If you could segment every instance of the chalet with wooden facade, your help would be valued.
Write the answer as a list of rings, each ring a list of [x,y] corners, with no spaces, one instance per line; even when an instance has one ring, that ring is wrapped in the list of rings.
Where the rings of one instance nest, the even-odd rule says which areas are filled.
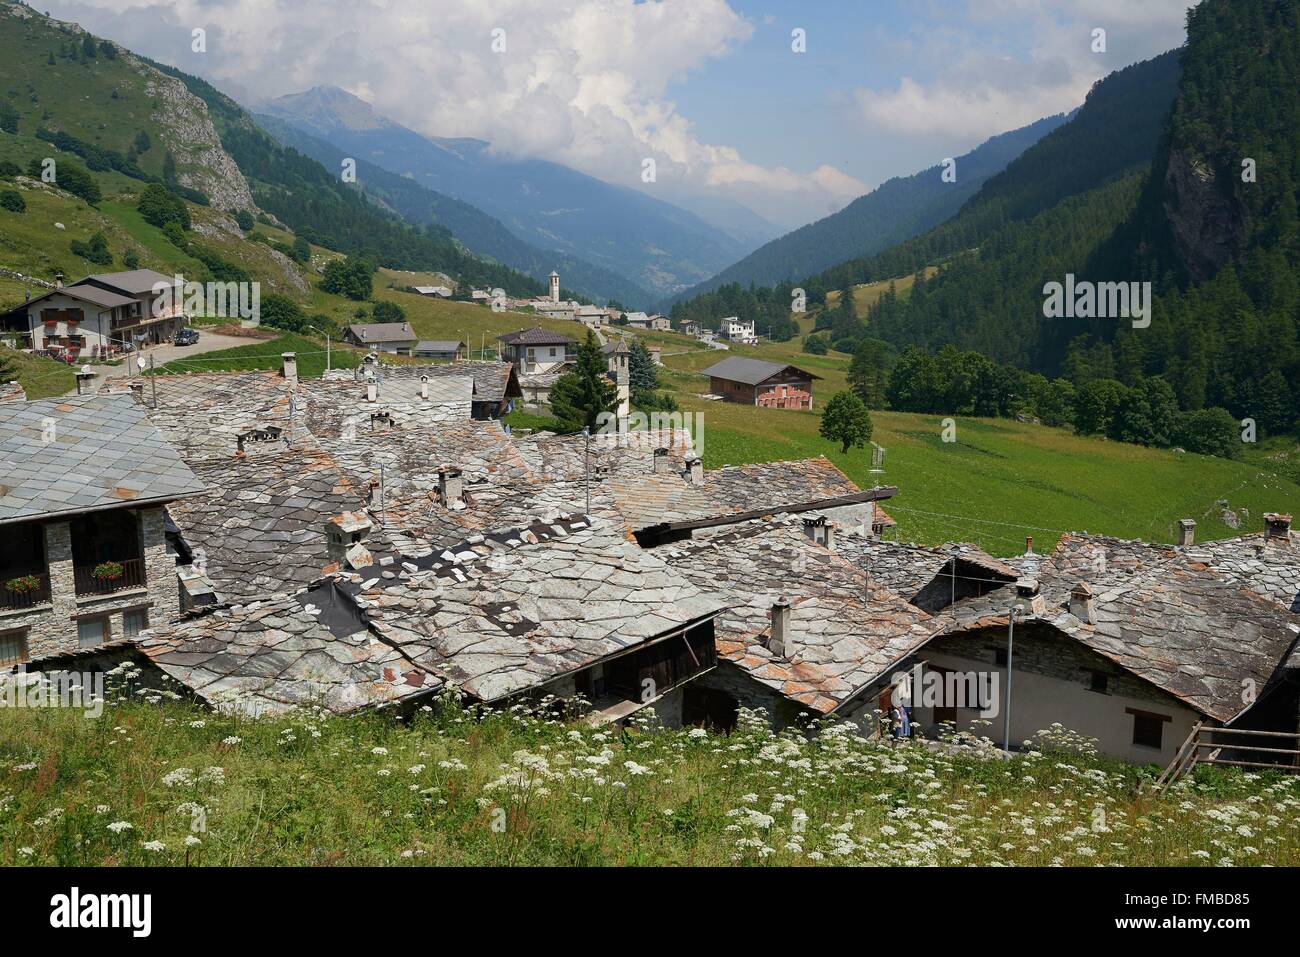
[[[768,408],[811,410],[813,406],[813,381],[821,378],[794,366],[743,357],[731,356],[702,371],[710,378],[710,391],[728,401]]]
[[[112,356],[127,348],[137,348],[166,341],[187,323],[180,297],[165,297],[157,310],[155,289],[160,283],[170,287],[175,279],[148,268],[121,272],[90,275],[70,285],[61,285],[0,314],[0,336],[7,334],[21,347],[71,361]]]

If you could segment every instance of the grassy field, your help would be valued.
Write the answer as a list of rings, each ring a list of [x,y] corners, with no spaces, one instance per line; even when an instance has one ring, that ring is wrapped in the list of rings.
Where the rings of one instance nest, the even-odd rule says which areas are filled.
[[[28,398],[33,400],[62,395],[77,387],[73,366],[40,356],[32,355],[0,346],[0,363],[8,363],[13,369],[13,378],[22,384]]]
[[[234,719],[173,702],[151,704],[137,699],[90,719],[75,710],[0,708],[0,863],[11,865],[834,865],[1300,865],[1300,778],[1200,772],[1161,797],[1140,789],[1149,773],[1074,750],[1059,728],[1039,738],[1038,749],[1004,762],[980,747],[941,750],[916,744],[894,747],[840,724],[807,738],[747,721],[729,738],[694,730],[663,730],[646,721],[622,733],[548,722],[515,712],[476,718],[448,702],[405,724],[382,716]]]
[[[285,333],[275,338],[250,340],[249,344],[187,358],[174,360],[156,369],[160,373],[266,370],[281,368],[283,352],[296,352],[299,376],[318,377],[326,370],[327,357],[325,343],[316,339]],[[329,361],[333,368],[355,368],[367,351],[333,342],[329,351]]]

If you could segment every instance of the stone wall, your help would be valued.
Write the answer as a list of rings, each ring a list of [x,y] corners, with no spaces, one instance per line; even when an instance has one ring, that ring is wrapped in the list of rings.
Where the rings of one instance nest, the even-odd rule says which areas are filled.
[[[788,699],[775,690],[751,677],[746,671],[729,661],[720,661],[715,669],[695,679],[692,683],[697,687],[725,692],[735,699],[739,707],[754,710],[763,709],[771,725],[778,730],[796,722],[807,709]]]
[[[155,626],[176,617],[179,612],[179,590],[174,557],[167,552],[164,525],[164,508],[157,506],[135,510],[139,520],[140,545],[145,569],[145,585],[102,595],[77,596],[75,588],[70,523],[64,520],[44,523],[45,553],[50,583],[51,603],[28,610],[0,614],[0,632],[22,631],[26,633],[27,658],[34,659],[80,651],[78,621],[87,618],[108,617],[110,642],[125,638],[123,612],[140,609],[145,611],[148,625]]]

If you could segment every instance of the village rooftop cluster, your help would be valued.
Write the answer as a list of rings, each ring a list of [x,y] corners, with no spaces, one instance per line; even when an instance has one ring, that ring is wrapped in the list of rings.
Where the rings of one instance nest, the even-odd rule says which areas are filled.
[[[301,379],[291,352],[276,371],[191,373],[111,380],[94,393],[30,402],[14,387],[0,401],[0,662],[4,669],[109,671],[131,661],[148,682],[180,688],[207,705],[261,715],[317,703],[340,715],[378,707],[416,709],[449,688],[490,706],[583,699],[585,720],[618,724],[651,707],[664,724],[733,728],[740,708],[760,709],[778,729],[816,719],[854,722],[871,733],[889,734],[899,673],[982,674],[1011,702],[913,703],[909,721],[925,736],[946,724],[1000,741],[1004,717],[1012,747],[1055,723],[1097,740],[1099,750],[1132,763],[1170,765],[1196,725],[1295,733],[1300,712],[1300,539],[1286,514],[1267,514],[1264,532],[1198,544],[1192,519],[1182,521],[1180,541],[1160,545],[1070,533],[1047,549],[1000,560],[967,543],[929,547],[901,542],[884,504],[907,486],[860,489],[825,458],[704,469],[686,429],[627,430],[627,346],[607,341],[604,351],[620,398],[620,428],[598,436],[513,432],[501,421],[517,401],[539,399],[568,364],[570,339],[533,327],[502,336],[503,360],[467,361],[453,348],[439,363],[386,364],[382,333],[360,367]],[[727,358],[720,372],[753,390],[767,380]],[[94,276],[70,289],[130,281]]]

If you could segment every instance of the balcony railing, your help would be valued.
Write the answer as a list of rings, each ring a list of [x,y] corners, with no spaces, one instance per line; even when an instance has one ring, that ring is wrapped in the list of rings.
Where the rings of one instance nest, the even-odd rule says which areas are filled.
[[[19,576],[5,577],[0,582],[0,611],[16,611],[34,607],[51,602],[49,576],[43,572],[30,572]],[[21,590],[7,588],[10,582],[29,578],[37,580],[37,587],[30,587],[30,582],[24,581]]]
[[[74,566],[75,591],[78,596],[108,594],[127,589],[143,587],[146,581],[144,563],[142,559],[129,559],[114,562],[122,567],[122,574],[116,578],[98,577],[93,572],[104,563]]]

